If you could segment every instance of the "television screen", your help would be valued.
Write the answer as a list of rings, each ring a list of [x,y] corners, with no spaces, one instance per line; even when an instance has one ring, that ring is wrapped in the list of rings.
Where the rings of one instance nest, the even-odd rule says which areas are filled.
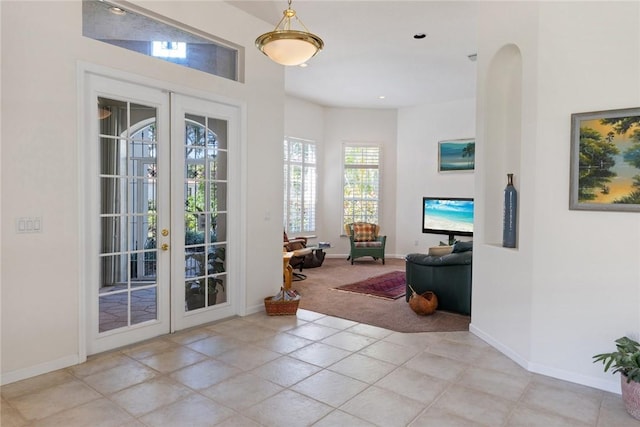
[[[474,200],[470,198],[423,197],[423,233],[447,234],[451,238],[454,236],[473,236],[474,211]]]

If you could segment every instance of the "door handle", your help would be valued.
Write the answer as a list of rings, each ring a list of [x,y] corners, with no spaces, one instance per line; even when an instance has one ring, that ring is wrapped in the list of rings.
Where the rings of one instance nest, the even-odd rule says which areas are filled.
[[[164,237],[168,236],[169,232],[169,230],[165,228],[165,230],[164,228],[161,232],[162,236],[166,236]]]
[[[161,249],[164,251],[167,251],[169,248],[169,244],[165,243],[161,245]]]

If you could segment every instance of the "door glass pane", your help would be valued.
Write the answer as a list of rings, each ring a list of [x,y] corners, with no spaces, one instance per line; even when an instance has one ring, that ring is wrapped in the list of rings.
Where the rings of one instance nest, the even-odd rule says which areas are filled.
[[[99,158],[100,166],[100,210],[101,238],[99,306],[100,314],[99,331],[103,332],[157,319],[157,280],[156,207],[158,202],[156,149],[157,145],[155,128],[157,115],[155,107],[104,98],[99,98],[100,142]]]
[[[227,129],[226,121],[206,117],[186,114],[185,119],[185,139],[184,143],[185,161],[184,169],[185,267],[185,307],[187,311],[205,308],[227,301],[227,277],[226,259],[227,155],[226,142],[221,142],[221,134],[226,141]]]

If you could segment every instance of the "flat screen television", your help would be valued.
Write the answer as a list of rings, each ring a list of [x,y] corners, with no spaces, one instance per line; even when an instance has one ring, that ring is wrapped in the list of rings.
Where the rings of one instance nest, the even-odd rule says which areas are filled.
[[[474,200],[470,198],[430,197],[423,197],[422,208],[422,233],[444,234],[449,236],[449,242],[453,242],[455,236],[473,236],[474,214]]]

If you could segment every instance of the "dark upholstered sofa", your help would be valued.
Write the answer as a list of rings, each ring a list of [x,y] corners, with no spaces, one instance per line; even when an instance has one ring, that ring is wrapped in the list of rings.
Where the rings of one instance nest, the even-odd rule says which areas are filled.
[[[413,253],[406,256],[406,281],[407,285],[406,296],[407,302],[412,294],[410,286],[419,294],[432,290],[438,298],[438,310],[450,311],[467,315],[471,314],[472,268],[472,242],[460,242],[454,245],[452,253],[441,256],[434,256],[418,253]]]

